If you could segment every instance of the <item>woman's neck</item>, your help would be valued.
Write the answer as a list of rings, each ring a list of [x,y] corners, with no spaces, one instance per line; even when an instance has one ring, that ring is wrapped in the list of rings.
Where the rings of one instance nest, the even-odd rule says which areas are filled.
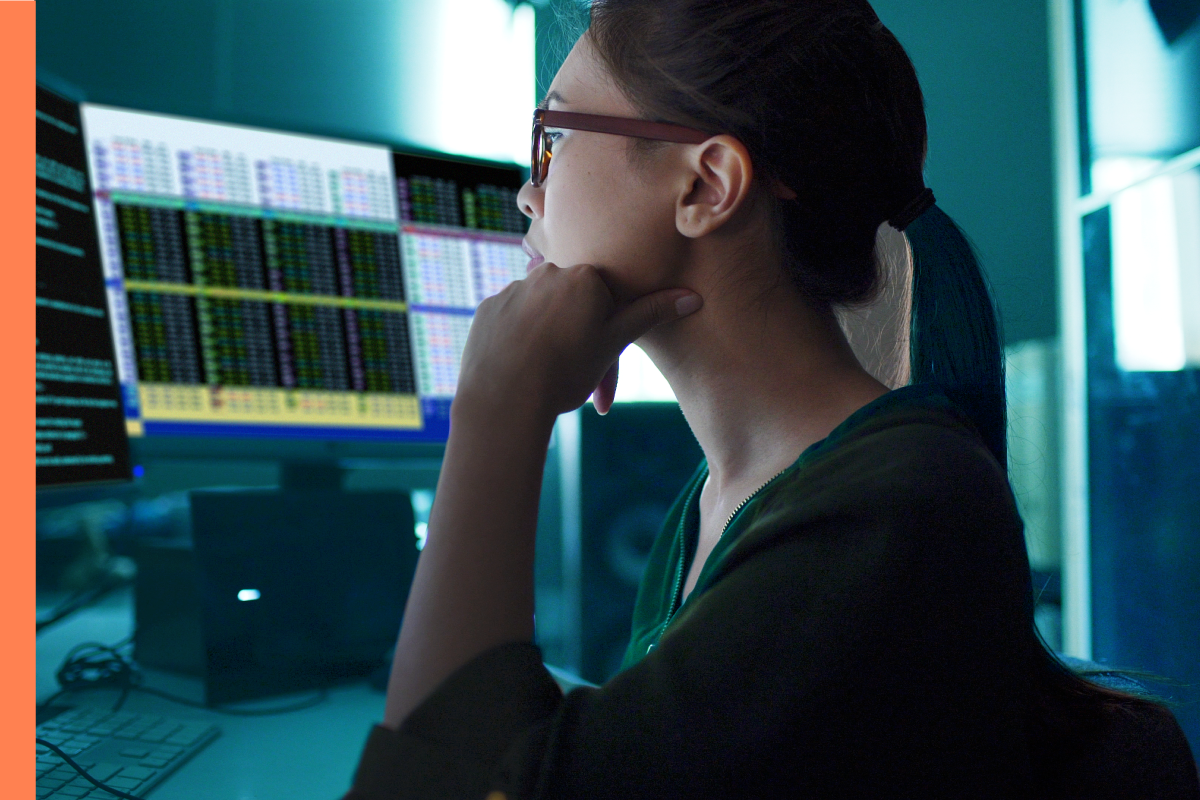
[[[822,439],[853,412],[887,392],[888,388],[868,374],[858,363],[832,313],[814,311],[785,280],[775,287],[730,280],[728,274],[708,286],[689,284],[705,298],[705,307],[691,316],[647,334],[639,342],[672,386],[683,412],[706,457],[710,470],[709,487],[718,505],[737,502],[794,461],[809,446]],[[719,272],[707,269],[699,274],[715,275]]]

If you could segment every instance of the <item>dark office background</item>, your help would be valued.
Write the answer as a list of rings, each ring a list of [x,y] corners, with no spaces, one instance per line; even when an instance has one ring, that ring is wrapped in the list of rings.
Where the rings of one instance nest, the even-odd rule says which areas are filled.
[[[432,2],[373,0],[178,0],[166,4],[147,0],[42,0],[38,4],[38,66],[49,77],[79,90],[88,100],[127,107],[371,141],[405,144],[417,124],[405,102],[404,76],[422,76],[418,49],[405,45],[404,32],[419,29]],[[1048,14],[1043,0],[1015,0],[999,5],[930,0],[874,0],[875,8],[911,54],[925,91],[930,135],[927,180],[942,204],[976,242],[993,285],[1009,343],[1052,338],[1057,334],[1056,260]],[[269,462],[163,461],[147,471],[142,488],[149,494],[212,484],[274,485],[279,471]],[[538,6],[538,78],[543,90],[564,50],[549,32],[560,6],[570,8],[574,0],[553,0]],[[378,477],[366,474],[351,479],[369,489]],[[1114,653],[1139,653],[1112,647]]]
[[[405,142],[418,122],[405,115],[403,75],[421,75],[420,55],[402,33],[420,27],[430,3],[378,0],[180,0],[167,4],[138,0],[40,0],[38,24],[38,66],[81,88],[90,101],[203,118],[389,142]],[[963,225],[979,247],[996,290],[1010,342],[1053,336],[1056,330],[1052,164],[1046,7],[1036,0],[1015,0],[1002,6],[955,3],[948,0],[879,0],[874,7],[912,55],[926,94],[930,135],[928,179],[943,207]],[[551,74],[562,51],[539,38],[540,75]],[[544,31],[558,9],[538,6],[538,27]]]

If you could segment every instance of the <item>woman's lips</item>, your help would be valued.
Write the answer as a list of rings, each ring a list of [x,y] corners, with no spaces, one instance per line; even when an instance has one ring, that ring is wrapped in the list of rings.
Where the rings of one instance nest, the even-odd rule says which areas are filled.
[[[527,241],[523,239],[521,245],[523,251],[528,255],[530,259],[527,265],[526,270],[527,274],[539,265],[545,261],[544,256],[531,246]]]

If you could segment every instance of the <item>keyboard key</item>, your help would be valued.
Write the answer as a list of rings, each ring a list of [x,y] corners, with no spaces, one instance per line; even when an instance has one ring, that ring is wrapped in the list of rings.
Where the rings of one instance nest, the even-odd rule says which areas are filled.
[[[85,781],[80,784],[73,783],[57,790],[56,796],[73,797],[73,798],[85,796],[95,788],[94,785]]]
[[[182,746],[186,747],[191,745],[203,737],[203,732],[198,733],[174,734],[163,741],[164,744]]]
[[[177,757],[181,751],[180,751],[163,746],[155,749],[150,753],[150,758],[159,759],[166,761],[170,761]]]
[[[121,765],[107,762],[101,762],[88,769],[90,775],[97,780],[104,782],[116,775],[121,771]]]
[[[37,772],[38,783],[41,784],[43,779],[64,781],[70,778],[70,775],[57,772],[57,766],[47,766],[39,765]]]
[[[124,777],[119,775],[104,782],[114,788],[128,791],[137,788],[144,781]]]
[[[58,766],[46,775],[46,779],[63,783],[75,777],[79,772],[63,763]]]
[[[169,759],[159,758],[145,758],[138,762],[140,766],[155,768],[160,768],[164,767],[169,763]]]
[[[151,751],[147,748],[137,746],[133,746],[121,750],[120,755],[125,757],[136,758],[144,758],[150,755]]]
[[[153,743],[160,743],[165,741],[175,733],[179,728],[179,726],[171,725],[162,725],[148,730],[138,736],[138,741]]]
[[[157,770],[137,766],[139,767],[124,767],[119,776],[126,777],[141,781],[147,780],[157,774]]]

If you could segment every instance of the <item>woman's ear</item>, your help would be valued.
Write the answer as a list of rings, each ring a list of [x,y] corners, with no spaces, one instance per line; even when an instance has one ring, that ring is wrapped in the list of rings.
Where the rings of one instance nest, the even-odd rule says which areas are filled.
[[[680,233],[689,238],[701,237],[724,225],[744,204],[750,193],[753,177],[753,168],[749,153],[740,141],[730,135],[717,135],[700,144],[689,147],[685,157],[686,183],[681,191],[677,202],[676,225]]]

